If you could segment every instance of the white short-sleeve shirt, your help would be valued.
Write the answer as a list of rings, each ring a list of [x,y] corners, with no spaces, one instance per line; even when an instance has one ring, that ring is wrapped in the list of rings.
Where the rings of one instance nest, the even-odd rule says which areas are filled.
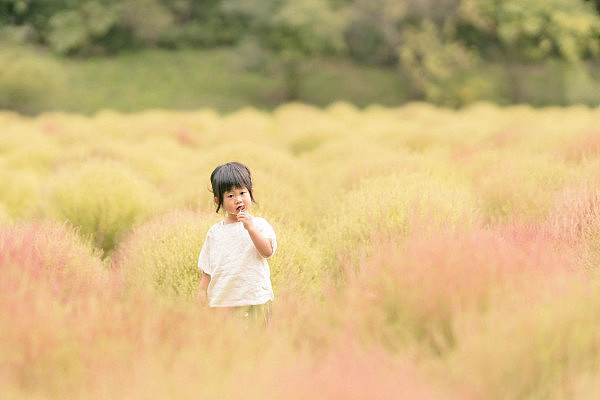
[[[247,231],[241,222],[226,224],[221,221],[210,228],[207,233],[206,238],[200,253],[197,267],[202,271],[211,276],[211,278],[207,291],[210,307],[226,307],[263,304],[273,299],[274,295],[270,278],[270,271],[268,262],[256,249]],[[261,217],[253,217],[253,224],[263,236],[271,241],[274,255],[277,246],[275,232],[269,223]]]

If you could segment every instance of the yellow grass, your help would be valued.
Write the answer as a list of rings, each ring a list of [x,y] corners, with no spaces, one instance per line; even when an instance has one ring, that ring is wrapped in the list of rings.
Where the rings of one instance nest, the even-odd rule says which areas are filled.
[[[0,385],[3,399],[80,399],[361,399],[370,398],[458,399],[594,399],[600,375],[600,299],[597,274],[600,257],[600,110],[581,107],[538,109],[477,104],[461,110],[442,109],[419,103],[393,108],[373,106],[360,110],[344,102],[323,109],[290,103],[269,113],[247,108],[225,116],[208,109],[188,112],[147,111],[129,115],[104,110],[91,117],[53,112],[32,118],[0,112]],[[269,220],[277,232],[279,249],[269,261],[276,295],[272,325],[264,330],[198,307],[194,298],[200,275],[195,265],[207,229],[222,217],[215,213],[208,178],[215,165],[234,160],[248,164],[253,174],[257,202],[252,212]]]

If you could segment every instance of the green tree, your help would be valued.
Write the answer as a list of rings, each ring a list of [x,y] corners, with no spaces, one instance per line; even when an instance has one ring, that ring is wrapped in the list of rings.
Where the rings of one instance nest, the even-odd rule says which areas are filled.
[[[48,34],[45,38],[53,50],[61,54],[78,53],[91,53],[96,42],[101,41],[118,22],[118,12],[115,5],[109,4],[104,6],[100,4],[102,3],[89,1],[74,9],[65,9],[57,12],[50,17],[48,24]]]
[[[445,32],[430,20],[424,20],[418,26],[408,27],[402,31],[402,44],[398,49],[400,61],[399,68],[410,83],[415,98],[421,97],[436,104],[453,107],[461,106],[475,101],[493,98],[495,91],[494,82],[484,78],[479,71],[481,60],[477,53],[468,48],[452,34]]]
[[[501,95],[518,102],[527,100],[525,93],[521,93],[523,71],[522,64],[540,65],[552,60],[569,66],[593,57],[598,53],[600,33],[598,14],[594,7],[597,1],[571,0],[353,0],[349,7],[349,23],[345,35],[350,55],[358,62],[396,65],[411,87],[413,98],[420,98],[440,104],[455,106],[482,99],[496,99]],[[484,76],[484,70],[494,70],[495,80]],[[501,79],[508,79],[508,90],[501,83]]]
[[[392,0],[354,0],[349,8],[348,15],[348,23],[344,33],[349,55],[355,60],[361,63],[369,64],[395,66],[398,62],[397,49],[401,40],[400,36],[401,26],[407,13],[407,2]]]
[[[505,0],[501,2],[490,0],[462,0],[459,10],[459,23],[472,28],[482,36],[490,38],[487,44],[494,44],[501,49],[503,54],[514,60],[531,61],[539,61],[548,57],[558,57],[568,61],[575,61],[597,54],[599,49],[600,18],[589,3],[582,0]]]
[[[49,0],[45,1],[25,0],[0,0],[0,22],[5,27],[15,27],[28,28],[33,32],[29,39],[35,42],[39,42],[43,41],[43,37],[48,23],[49,17],[55,13],[69,6],[72,0]]]
[[[157,44],[159,40],[175,23],[174,10],[167,6],[174,0],[30,0],[0,0],[0,22],[9,26],[17,26],[30,27],[34,34],[29,38],[36,43],[49,46],[52,50],[60,54],[86,54],[102,52],[109,50],[119,50],[136,45],[147,46]]]
[[[462,0],[457,14],[457,25],[462,34],[460,38],[467,46],[476,46],[481,54],[488,58],[502,59],[509,74],[513,95],[513,100],[518,102],[524,100],[519,91],[521,85],[517,68],[520,63],[539,63],[549,59],[561,60],[569,64],[578,63],[583,59],[595,56],[599,53],[600,20],[591,3],[580,0],[505,0],[500,2],[493,0]]]
[[[600,0],[585,0],[590,3],[594,6],[598,13],[600,13]]]
[[[308,65],[311,61],[323,56],[340,53],[344,47],[343,33],[345,21],[344,14],[335,10],[330,2],[319,0],[263,0],[250,2],[243,0],[225,0],[223,9],[230,15],[236,15],[248,22],[248,33],[244,39],[254,44],[249,48],[254,48],[258,53],[268,57],[267,63],[281,71],[285,86],[284,100],[294,100],[298,98],[300,83]]]
[[[349,19],[345,33],[349,53],[356,60],[363,63],[395,66],[398,62],[398,48],[403,45],[404,40],[403,36],[406,31],[411,33],[425,21],[429,21],[438,27],[446,25],[448,20],[453,20],[459,0],[353,0],[350,5],[348,13]]]
[[[456,16],[460,0],[354,0],[349,10],[349,22],[345,35],[351,55],[359,62],[383,65],[396,66],[409,84],[412,98],[422,99],[449,106],[457,106],[486,97],[493,91],[493,86],[476,73],[480,60],[478,54],[459,40],[456,34]]]
[[[168,48],[187,47],[212,47],[224,45],[233,45],[242,37],[247,29],[248,23],[238,15],[226,12],[222,0],[205,0],[201,2],[196,0],[162,0],[163,4],[169,9],[174,18],[175,22],[161,38],[160,44]]]
[[[0,24],[13,24],[15,25],[23,23],[29,7],[29,1],[25,0],[0,0]]]
[[[171,12],[158,0],[115,0],[91,1],[81,2],[75,6],[63,9],[53,14],[48,21],[46,39],[52,49],[61,54],[68,54],[72,53],[87,54],[111,50],[120,50],[126,47],[136,46],[148,46],[156,44],[162,36],[174,23],[174,18]]]

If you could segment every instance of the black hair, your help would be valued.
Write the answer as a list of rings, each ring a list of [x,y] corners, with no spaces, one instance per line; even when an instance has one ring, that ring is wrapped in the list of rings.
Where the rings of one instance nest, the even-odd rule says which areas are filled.
[[[228,163],[217,166],[212,173],[210,178],[212,187],[212,192],[217,199],[217,205],[216,212],[218,213],[223,203],[223,194],[235,188],[246,187],[249,191],[252,202],[254,202],[251,174],[249,170],[244,164],[237,162],[230,162]]]

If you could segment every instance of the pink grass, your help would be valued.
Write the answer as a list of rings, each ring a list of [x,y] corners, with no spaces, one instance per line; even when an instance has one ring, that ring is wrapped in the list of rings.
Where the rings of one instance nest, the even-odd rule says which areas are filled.
[[[600,187],[596,187],[589,185],[585,185],[575,188],[568,188],[558,197],[548,218],[546,228],[551,236],[561,241],[573,244],[599,235],[600,229]]]
[[[590,158],[597,157],[600,153],[600,132],[591,132],[586,135],[576,140],[572,140],[569,144],[563,151],[564,156],[567,161],[576,162],[580,162]]]
[[[337,342],[325,352],[317,355],[301,352],[288,352],[287,356],[279,352],[266,350],[267,356],[260,358],[257,363],[253,363],[245,367],[235,366],[231,377],[232,381],[226,399],[277,399],[298,400],[315,398],[333,400],[386,399],[411,399],[434,400],[465,399],[441,381],[435,381],[411,359],[404,356],[392,355],[382,349],[372,348],[366,349],[358,345],[354,339],[350,337]]]
[[[30,222],[17,224],[0,228],[0,343],[0,360],[8,372],[5,378],[16,383],[26,391],[39,385],[55,387],[52,368],[64,368],[66,380],[76,378],[78,363],[73,355],[78,349],[72,346],[70,327],[79,316],[84,314],[90,299],[95,299],[101,294],[109,291],[108,278],[98,254],[71,229],[63,224]]]
[[[417,232],[400,245],[385,239],[379,241],[380,247],[362,261],[357,272],[351,273],[346,290],[346,300],[350,305],[347,311],[359,330],[395,348],[413,340],[422,341],[436,352],[445,351],[456,343],[455,326],[465,314],[479,314],[517,294],[524,301],[530,301],[560,286],[561,277],[567,274],[577,275],[577,266],[572,257],[571,247],[558,245],[556,241],[544,235],[542,228],[511,225],[505,227],[449,229]]]
[[[75,231],[63,224],[57,224],[48,222],[40,223],[20,223],[10,226],[0,228],[0,271],[7,279],[3,281],[7,290],[15,290],[16,278],[24,282],[28,279],[42,285],[47,285],[56,296],[69,294],[74,295],[89,289],[91,285],[98,284],[106,278],[104,269],[98,253],[82,240]]]

